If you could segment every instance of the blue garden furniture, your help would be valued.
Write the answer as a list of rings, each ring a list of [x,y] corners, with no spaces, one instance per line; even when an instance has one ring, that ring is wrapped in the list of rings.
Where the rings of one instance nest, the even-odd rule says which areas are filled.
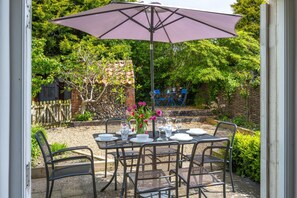
[[[162,97],[161,94],[160,90],[156,89],[158,90],[154,90],[155,97],[153,98],[155,98],[155,102],[156,106],[161,106],[161,104],[163,104],[167,99]]]
[[[180,95],[178,99],[178,104],[181,106],[185,106],[186,102],[187,93],[187,89],[183,88],[180,93]]]

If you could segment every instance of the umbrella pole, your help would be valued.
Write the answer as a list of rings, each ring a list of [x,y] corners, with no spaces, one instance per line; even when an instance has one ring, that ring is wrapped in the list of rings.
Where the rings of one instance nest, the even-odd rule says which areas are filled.
[[[151,92],[152,108],[152,112],[156,111],[155,110],[155,101],[154,96],[155,98],[154,91],[154,45],[153,41],[154,27],[154,20],[153,11],[153,7],[151,7],[151,19],[150,36],[150,64],[151,82]],[[153,138],[155,138],[155,122],[156,121],[152,120],[152,126],[153,134]]]

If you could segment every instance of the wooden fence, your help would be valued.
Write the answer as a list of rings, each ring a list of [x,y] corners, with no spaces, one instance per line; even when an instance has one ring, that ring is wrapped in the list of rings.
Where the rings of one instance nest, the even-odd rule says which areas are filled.
[[[44,126],[52,127],[53,126],[59,126],[64,123],[69,122],[71,119],[71,100],[58,100],[54,101],[48,101],[36,102],[32,102],[31,109],[31,120],[32,124],[41,124]]]

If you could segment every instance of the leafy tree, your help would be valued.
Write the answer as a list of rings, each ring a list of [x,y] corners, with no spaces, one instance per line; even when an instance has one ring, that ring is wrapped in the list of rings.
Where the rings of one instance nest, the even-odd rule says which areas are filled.
[[[60,76],[66,83],[69,86],[73,89],[77,90],[82,101],[81,113],[84,113],[88,104],[93,103],[97,103],[104,95],[108,87],[113,86],[117,88],[112,91],[117,92],[119,102],[123,102],[124,96],[124,89],[122,88],[127,80],[125,74],[132,70],[132,65],[126,64],[121,68],[117,63],[118,58],[128,59],[130,52],[130,48],[126,45],[114,45],[110,47],[106,46],[95,38],[90,36],[85,36],[80,42],[72,45],[70,45],[71,41],[64,40],[62,50],[68,50],[72,52],[70,54],[62,57],[63,63],[62,71]]]
[[[231,6],[233,9],[235,14],[240,14],[242,15],[242,19],[240,21],[237,26],[238,29],[243,30],[249,32],[251,32],[254,37],[255,38],[259,40],[260,32],[260,5],[268,1],[264,0],[238,0],[233,4]]]
[[[32,47],[33,51],[32,61],[33,61],[32,79],[33,85],[33,95],[36,95],[41,89],[41,85],[45,85],[51,83],[56,76],[64,80],[71,88],[75,88],[80,94],[83,104],[82,111],[84,111],[88,103],[93,103],[99,101],[102,95],[104,95],[106,88],[112,85],[117,86],[117,90],[114,86],[111,90],[118,93],[116,100],[123,101],[123,94],[124,90],[120,83],[118,72],[115,68],[112,75],[107,76],[107,70],[110,64],[114,64],[117,60],[125,60],[129,58],[130,54],[130,46],[126,44],[126,41],[121,41],[113,40],[109,41],[99,40],[75,29],[65,27],[51,23],[49,20],[105,5],[111,1],[107,0],[67,0],[63,1],[55,0],[33,0],[33,16],[32,33],[34,42]],[[128,68],[121,68],[125,71]]]
[[[233,93],[238,89],[240,89],[242,95],[248,96],[248,87],[251,85],[255,86],[259,84],[259,71],[260,67],[259,42],[246,32],[242,31],[238,32],[239,36],[235,38],[221,39],[204,40],[187,42],[174,45],[174,52],[175,54],[173,64],[170,71],[169,79],[172,84],[177,83],[188,86],[188,89],[198,87],[203,84],[207,84],[209,91],[209,99],[204,102],[210,102],[210,100],[215,100],[219,93],[223,90],[227,98],[231,99]]]
[[[132,49],[132,54],[131,56],[133,61],[135,74],[136,90],[136,94],[137,100],[143,100],[150,101],[149,94],[151,90],[151,82],[150,61],[150,57],[149,42],[143,41],[129,41]],[[154,63],[155,89],[163,89],[171,83],[168,79],[170,69],[173,65],[172,64],[173,59],[172,48],[171,44],[165,43],[157,43],[157,41],[154,45]]]
[[[57,59],[45,56],[44,54],[44,50],[46,41],[46,39],[37,39],[33,38],[32,43],[32,96],[35,97],[41,90],[41,86],[44,85],[52,83],[57,74],[60,72],[61,63]]]

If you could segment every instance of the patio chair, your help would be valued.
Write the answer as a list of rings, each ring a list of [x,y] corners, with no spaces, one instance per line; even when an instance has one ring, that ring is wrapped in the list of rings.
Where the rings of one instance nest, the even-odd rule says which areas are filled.
[[[163,104],[167,99],[161,96],[161,94],[160,90],[154,90],[155,98],[155,102],[156,106],[161,106],[161,104]]]
[[[180,92],[180,94],[178,98],[178,104],[181,106],[185,106],[186,104],[187,93],[187,89],[183,88]]]
[[[121,122],[122,118],[110,118],[105,121],[105,132],[108,133],[115,133],[121,130]],[[106,152],[105,153],[105,173],[104,175],[106,178],[107,174],[107,156],[109,155],[113,156],[114,160],[114,165],[115,169],[117,169],[120,161],[121,164],[122,155],[121,151],[117,150],[114,151]],[[129,150],[131,151],[127,152],[127,156],[129,154],[132,158],[132,156],[136,156],[138,154],[138,151],[133,151],[133,148]],[[117,175],[114,176],[115,186],[115,190],[117,190]],[[136,158],[138,157],[134,157]]]
[[[172,141],[170,142],[158,142],[143,144],[140,148],[136,165],[135,171],[130,172],[124,174],[124,181],[125,197],[127,196],[128,180],[133,184],[134,188],[134,197],[141,196],[149,196],[158,195],[159,197],[163,194],[167,194],[169,198],[171,194],[171,190],[175,192],[175,197],[178,197],[178,182],[177,178],[179,159],[179,143]],[[157,148],[168,148],[169,144],[173,148],[174,146],[174,151],[169,154],[167,153],[165,154],[146,152],[148,150],[154,150]],[[125,166],[129,166],[129,163],[125,156],[125,149],[122,149],[124,162]],[[175,169],[175,173],[169,175],[169,171],[166,171],[168,164],[170,165],[171,169]]]
[[[206,197],[207,197],[202,189],[213,186],[217,186],[221,185],[223,188],[223,197],[226,198],[226,184],[225,182],[227,157],[229,148],[230,140],[227,138],[221,138],[219,139],[207,139],[199,141],[194,145],[192,150],[191,159],[188,167],[179,168],[177,174],[180,180],[184,182],[186,186],[186,197],[190,197],[190,189],[198,189],[200,198],[202,193]],[[215,149],[219,149],[223,160],[219,163],[221,163],[219,167],[216,171],[210,171],[206,165],[209,164],[206,162],[208,154]],[[193,156],[198,156],[198,152],[200,156],[201,154],[201,158],[197,159]],[[170,171],[175,173],[175,170]]]
[[[237,129],[237,125],[233,123],[227,122],[219,122],[216,127],[215,131],[213,135],[216,137],[227,138],[229,138],[230,142],[229,152],[229,156],[227,160],[230,176],[232,187],[232,191],[235,192],[233,177],[232,162],[232,153],[233,149],[234,139]],[[204,159],[204,163],[210,163],[212,170],[212,164],[215,163],[222,163],[224,159],[223,159],[221,155],[216,155],[219,153],[211,151],[209,155],[204,156],[205,160]],[[196,155],[195,158],[196,160],[202,157],[201,155]],[[184,156],[188,159],[191,157],[189,156]]]
[[[59,150],[55,152],[52,152],[45,136],[42,131],[38,131],[35,135],[35,137],[42,152],[43,157],[46,171],[47,184],[46,191],[46,198],[50,198],[53,190],[54,182],[56,180],[68,177],[86,175],[91,175],[93,184],[93,191],[94,197],[97,197],[96,190],[95,176],[94,167],[93,153],[91,149],[86,146],[71,147]],[[90,156],[77,155],[68,157],[64,157],[65,152],[72,151],[76,150],[89,150]],[[56,166],[59,162],[67,163],[60,168]],[[78,161],[80,163],[74,163]],[[83,163],[80,161],[84,161]]]

